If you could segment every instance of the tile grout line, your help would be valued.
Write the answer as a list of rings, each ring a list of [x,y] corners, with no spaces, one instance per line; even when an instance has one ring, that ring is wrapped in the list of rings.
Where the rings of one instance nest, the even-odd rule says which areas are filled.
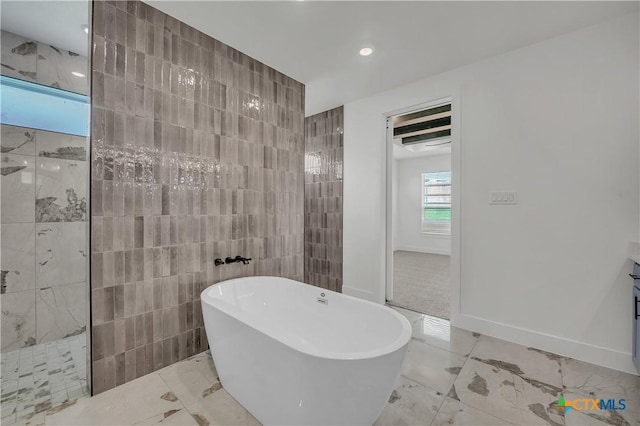
[[[495,414],[486,411],[482,408],[460,401],[458,401],[462,404],[468,406],[481,412],[488,415],[501,420],[509,424],[514,424],[514,423],[499,416]],[[480,338],[484,335],[480,334],[468,356],[463,367],[463,369],[467,362],[471,357],[473,351],[479,342]],[[527,411],[516,406],[516,409],[522,412],[526,412]],[[511,372],[512,376],[520,377],[520,376]],[[503,371],[507,371],[499,367],[495,367]],[[564,421],[564,416],[562,416]],[[562,381],[562,376],[561,379]]]
[[[487,412],[484,410],[468,404],[463,402],[458,398],[457,402],[462,405],[467,406],[495,418],[503,421],[508,424],[514,424],[494,414]],[[478,333],[479,335],[476,340],[473,346],[469,352],[465,357],[465,360],[460,370],[460,373],[466,365],[479,341],[482,334]],[[451,389],[450,388],[439,407],[435,415],[430,424],[432,426],[437,417],[440,413],[446,399],[449,398],[448,394]],[[454,387],[457,380],[460,374],[458,373],[454,382],[450,387]],[[457,355],[453,352],[449,351],[451,353]]]
[[[491,416],[501,420],[507,423],[511,424],[511,422],[507,421],[507,420],[493,414],[489,413],[484,410],[472,405],[465,403],[464,403],[459,399],[458,398],[458,402],[465,405],[475,409],[485,414],[487,414]],[[473,346],[466,358],[462,368],[464,368],[464,367],[471,358],[471,356],[473,352],[478,344],[480,339],[483,335],[479,333],[479,335],[476,340],[476,341]],[[458,378],[459,377],[456,377],[456,382]],[[455,386],[455,382],[454,380],[454,385],[451,386]],[[459,371],[462,372],[462,369]]]
[[[160,373],[161,369],[157,370],[153,373],[156,373],[161,380],[174,395],[175,395],[175,391],[174,390],[169,384],[162,376]],[[182,407],[182,409],[186,412],[193,418],[193,416],[181,399],[180,399],[176,396],[177,399]],[[170,366],[177,365],[186,360],[186,359],[173,364],[170,364]],[[163,367],[163,369],[165,368],[167,367]]]
[[[37,227],[36,213],[37,191],[36,185],[38,181],[37,152],[37,140],[38,136],[37,131],[34,131],[34,183],[33,187],[34,189],[33,198],[34,220],[33,228],[34,242],[34,334],[35,334],[34,338],[37,344],[38,334],[38,329],[37,325],[38,321],[38,311],[37,307],[38,303],[38,294],[39,288],[38,277],[39,273],[38,264]],[[38,61],[36,61],[36,76],[37,72]]]

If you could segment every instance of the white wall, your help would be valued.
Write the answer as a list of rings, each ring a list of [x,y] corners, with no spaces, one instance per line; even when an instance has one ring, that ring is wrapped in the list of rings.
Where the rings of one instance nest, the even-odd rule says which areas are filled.
[[[394,206],[395,239],[394,244],[394,250],[404,250],[447,255],[451,254],[451,236],[444,235],[429,234],[422,232],[422,174],[426,172],[451,171],[451,154],[430,156],[402,159],[393,162],[396,169],[392,172],[397,175],[393,188]]]
[[[631,371],[631,283],[627,275],[632,266],[627,257],[628,244],[639,236],[639,95],[638,18],[636,14],[555,38],[345,105],[344,162],[344,292],[380,302],[384,301],[385,251],[385,113],[451,95],[453,104],[452,164],[453,168],[452,323],[468,329],[618,369]],[[518,206],[489,206],[489,192],[493,190],[517,190]]]
[[[399,161],[393,158],[392,165],[392,210],[392,245],[394,250],[396,250],[398,245],[398,193],[397,189],[398,185],[398,165]]]

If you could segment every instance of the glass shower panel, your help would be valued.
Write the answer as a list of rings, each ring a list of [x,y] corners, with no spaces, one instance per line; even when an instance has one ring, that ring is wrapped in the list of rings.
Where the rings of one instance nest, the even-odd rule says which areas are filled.
[[[0,278],[1,335],[1,424],[40,423],[47,411],[89,394],[87,366],[88,276],[88,183],[89,175],[88,102],[89,37],[82,26],[89,23],[89,1],[2,1],[1,35],[0,118],[1,255]]]

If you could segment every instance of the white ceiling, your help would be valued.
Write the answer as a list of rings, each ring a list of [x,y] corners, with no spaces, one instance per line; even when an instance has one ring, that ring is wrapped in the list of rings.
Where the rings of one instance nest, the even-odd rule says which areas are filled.
[[[89,3],[85,0],[52,0],[40,1],[24,0],[20,1],[2,0],[0,4],[0,25],[1,29],[38,41],[46,43],[62,49],[71,51],[84,56],[88,56],[88,35],[82,30],[81,25],[87,25],[89,20]]]
[[[282,2],[260,1],[229,1],[145,0],[150,4],[225,43],[306,84],[306,115],[310,115],[410,82],[606,20],[624,13],[637,13],[638,2],[589,1],[585,2],[504,2],[408,1],[290,1]],[[362,46],[373,46],[374,54],[365,58],[357,54]]]
[[[638,13],[638,2],[589,1],[585,2],[539,2],[375,1],[221,1],[147,0],[149,4],[228,44],[306,84],[306,116],[404,84],[609,19],[625,13]],[[1,25],[3,29],[85,55],[88,51],[87,40],[79,26],[88,22],[87,1],[23,1],[2,0],[0,4]],[[374,54],[366,58],[358,55],[358,50],[365,45],[375,48]]]

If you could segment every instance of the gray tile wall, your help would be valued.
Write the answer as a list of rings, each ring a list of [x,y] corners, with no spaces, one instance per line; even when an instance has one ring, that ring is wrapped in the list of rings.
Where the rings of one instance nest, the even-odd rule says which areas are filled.
[[[340,292],[342,291],[343,226],[343,120],[343,106],[305,118],[305,253],[304,262],[305,282],[324,288]]]
[[[92,348],[94,393],[98,393],[182,359],[207,348],[199,295],[204,288],[227,278],[256,275],[277,275],[303,281],[304,131],[304,85],[139,1],[98,2],[94,3],[93,27],[92,126]],[[214,267],[214,259],[238,255],[254,259],[249,265],[236,264]]]
[[[0,147],[1,236],[0,250],[2,254],[0,263],[1,351],[5,352],[82,333],[86,329],[87,260],[87,149],[88,141],[85,137],[1,124]],[[1,35],[1,73],[8,76],[80,93],[87,93],[87,78],[72,76],[71,71],[86,71],[88,58],[2,30]]]

